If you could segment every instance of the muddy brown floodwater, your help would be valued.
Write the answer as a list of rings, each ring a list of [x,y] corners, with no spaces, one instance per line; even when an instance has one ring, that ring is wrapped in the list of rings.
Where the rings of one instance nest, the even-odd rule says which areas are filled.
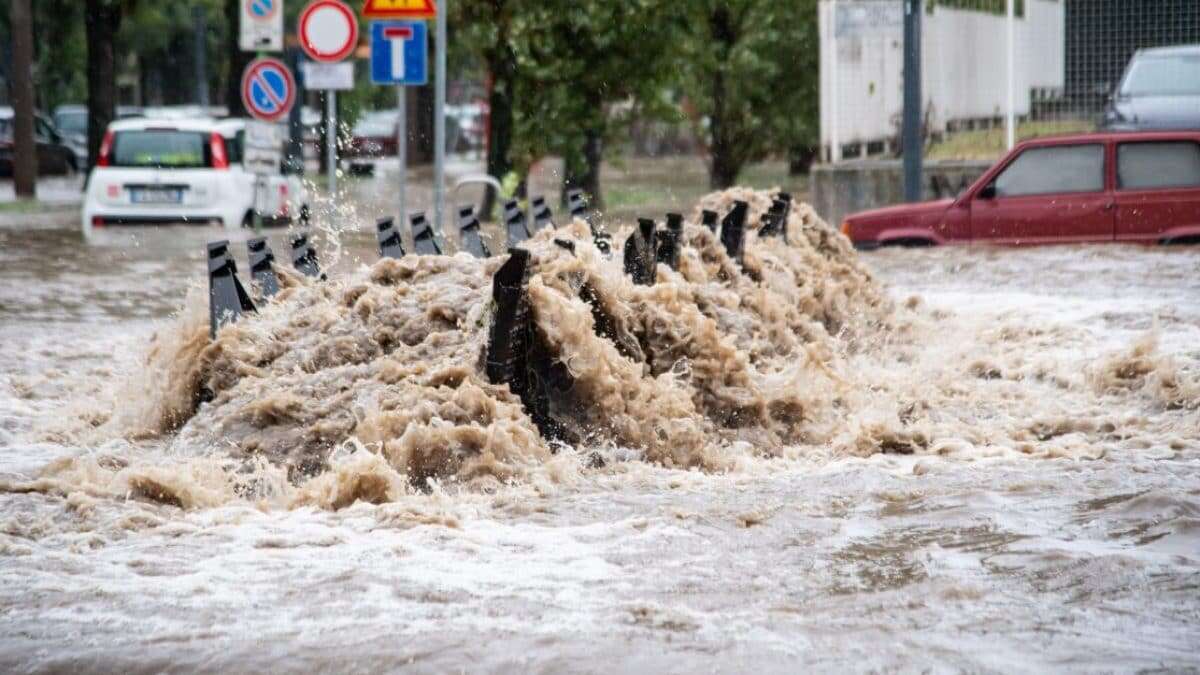
[[[540,338],[575,378],[568,402],[553,412],[573,437],[567,445],[546,442],[513,395],[480,375],[492,275],[500,262],[453,257],[377,262],[368,233],[324,231],[317,241],[331,280],[321,285],[289,277],[279,300],[208,342],[203,243],[228,237],[241,264],[246,234],[191,228],[104,231],[86,245],[73,228],[0,226],[0,669],[6,672],[346,671],[491,672],[1097,671],[1196,670],[1200,660],[1200,249],[1119,246],[1010,249],[959,247],[855,254],[833,231],[799,208],[790,245],[751,237],[741,273],[707,231],[689,225],[679,274],[662,268],[655,288],[634,288],[573,224],[559,234],[579,241],[574,255],[543,236],[534,243],[530,296]],[[594,311],[577,296],[586,284],[602,309]],[[611,325],[607,338],[592,330],[598,318]]]

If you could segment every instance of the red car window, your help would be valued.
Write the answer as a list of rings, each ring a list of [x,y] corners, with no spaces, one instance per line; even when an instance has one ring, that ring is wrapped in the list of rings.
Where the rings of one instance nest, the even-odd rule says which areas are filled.
[[[1143,190],[1200,187],[1200,144],[1192,141],[1157,141],[1153,142],[1130,142],[1118,144],[1117,153],[1117,188],[1124,190]]]
[[[997,196],[1013,196],[1089,192],[1101,192],[1104,188],[1104,148],[1102,144],[1063,145],[1029,148],[1016,157],[997,177],[994,182]]]

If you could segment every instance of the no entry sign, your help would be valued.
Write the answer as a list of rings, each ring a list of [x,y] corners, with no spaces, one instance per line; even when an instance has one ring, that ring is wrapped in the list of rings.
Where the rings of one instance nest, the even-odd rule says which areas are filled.
[[[309,57],[316,61],[329,63],[339,61],[351,54],[357,44],[358,38],[358,27],[357,20],[351,8],[338,0],[316,0],[305,8],[299,19],[298,30],[301,47]]]
[[[260,58],[250,63],[244,72],[241,89],[243,102],[248,112],[257,119],[265,121],[276,121],[284,117],[290,112],[295,100],[296,86],[291,72],[283,62],[273,58]]]

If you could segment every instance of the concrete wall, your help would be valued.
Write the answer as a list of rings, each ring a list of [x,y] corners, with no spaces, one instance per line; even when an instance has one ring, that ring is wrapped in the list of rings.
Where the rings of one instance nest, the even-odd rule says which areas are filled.
[[[833,226],[838,227],[845,216],[858,211],[903,203],[903,168],[900,160],[866,159],[813,166],[810,181],[810,188],[812,203],[818,214]],[[924,200],[956,195],[959,187],[969,185],[993,165],[993,161],[926,161],[922,186]],[[952,194],[938,194],[932,185],[943,180],[954,189]]]

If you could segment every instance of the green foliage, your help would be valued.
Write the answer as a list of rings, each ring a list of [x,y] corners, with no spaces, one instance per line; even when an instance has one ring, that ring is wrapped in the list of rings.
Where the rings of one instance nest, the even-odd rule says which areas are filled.
[[[205,36],[210,97],[217,99],[218,85],[227,74],[227,61],[224,57],[227,27],[224,9],[225,0],[191,0],[187,2],[138,2],[123,20],[117,40],[118,70],[133,75],[143,88],[142,95],[146,103],[178,104],[195,102],[194,61],[194,11],[203,11],[206,28]]]
[[[818,0],[691,0],[681,3],[677,26],[682,52],[679,62],[679,80],[697,128],[704,136],[711,155],[714,186],[732,182],[743,165],[798,145],[814,143],[817,136],[818,38],[816,21]]]
[[[569,163],[582,161],[585,132],[592,132],[608,142],[630,116],[642,113],[661,99],[658,95],[668,82],[666,58],[670,44],[654,37],[662,34],[676,0],[624,0],[620,2],[572,2],[568,0],[532,3],[518,22],[514,41],[521,75],[517,125],[518,137],[530,157],[550,152],[564,155]],[[613,105],[629,103],[618,112]]]
[[[501,183],[500,198],[506,200],[512,199],[516,195],[522,179],[516,171],[511,171],[503,177]]]
[[[494,79],[498,90],[512,99],[511,142],[499,174],[514,168],[522,175],[534,161],[550,153],[564,156],[570,174],[581,175],[599,148],[614,148],[632,118],[688,122],[713,156],[736,169],[749,162],[817,142],[818,60],[816,0],[623,0],[617,3],[588,0],[455,0],[451,5],[449,62],[452,76],[483,82],[496,64],[507,70]],[[192,0],[180,3],[102,0],[120,4],[128,10],[117,37],[118,67],[125,83],[139,83],[147,103],[183,103],[193,101],[192,9],[200,8],[206,16],[210,95],[219,102],[230,78],[241,78],[230,64],[228,10],[240,0]],[[36,83],[42,108],[86,99],[86,44],[82,0],[39,0],[35,2]],[[343,121],[352,122],[361,110],[396,106],[395,88],[370,85],[362,62],[356,88],[339,96]],[[285,4],[287,29],[292,32],[305,0],[290,0]],[[999,0],[928,0],[944,7],[976,2],[995,4]],[[0,11],[0,37],[6,37],[7,13]],[[355,0],[350,5],[361,11],[362,2]]]
[[[61,103],[81,102],[86,95],[86,42],[84,38],[83,3],[78,0],[35,0],[32,4],[34,39],[34,81],[38,108],[48,112]],[[0,10],[0,44],[11,44],[8,4],[4,3],[4,9]]]

